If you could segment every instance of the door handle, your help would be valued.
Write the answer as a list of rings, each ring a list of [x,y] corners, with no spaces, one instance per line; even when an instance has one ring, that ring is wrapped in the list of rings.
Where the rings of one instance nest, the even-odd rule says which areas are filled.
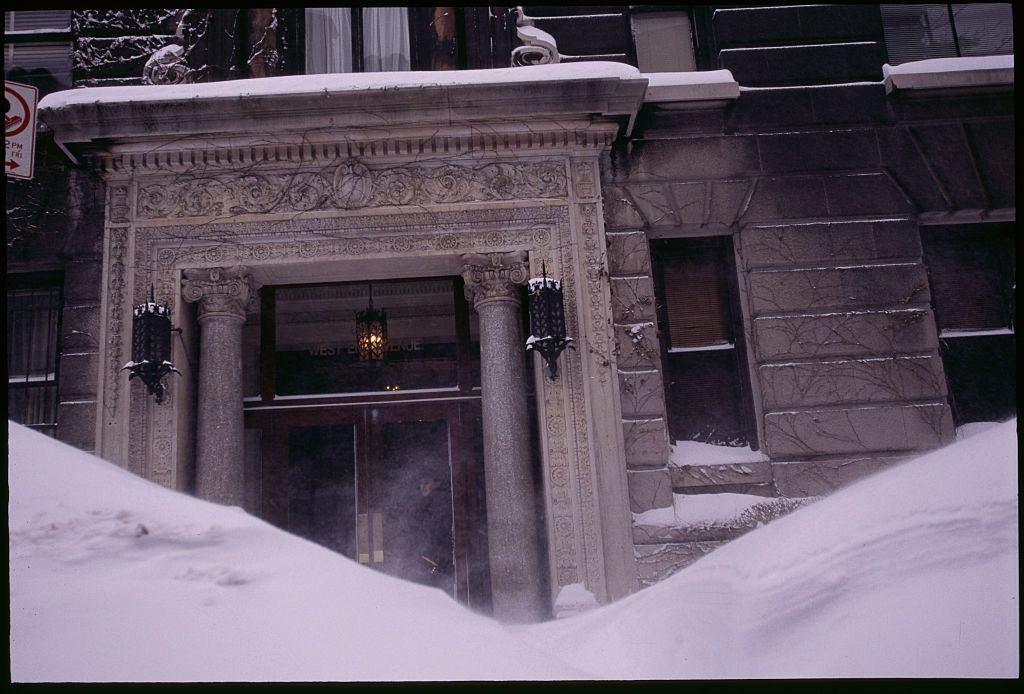
[[[369,541],[368,514],[364,513],[357,514],[357,531],[358,559],[360,563],[368,564],[370,560],[369,549]]]
[[[376,511],[373,515],[373,540],[374,546],[373,561],[377,563],[383,563],[384,559],[383,540],[383,524],[382,513]]]

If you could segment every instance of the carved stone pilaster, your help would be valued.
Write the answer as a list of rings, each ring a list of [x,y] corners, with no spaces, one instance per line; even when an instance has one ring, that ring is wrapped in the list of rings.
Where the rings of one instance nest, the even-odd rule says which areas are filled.
[[[501,300],[519,302],[518,286],[526,283],[530,275],[525,252],[511,252],[510,253],[468,254],[462,257],[464,263],[462,275],[465,282],[466,298],[479,308],[482,302]]]
[[[182,293],[185,301],[192,303],[198,302],[198,318],[201,324],[209,317],[215,316],[235,317],[243,321],[250,302],[255,297],[250,277],[241,266],[232,268],[217,268],[185,270]]]

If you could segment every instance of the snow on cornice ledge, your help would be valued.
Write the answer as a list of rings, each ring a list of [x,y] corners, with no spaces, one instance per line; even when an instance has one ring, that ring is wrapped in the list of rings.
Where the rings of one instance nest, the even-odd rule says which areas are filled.
[[[942,58],[910,62],[895,66],[883,65],[884,84],[887,94],[897,89],[906,90],[942,89],[999,86],[1012,86],[1014,82],[1014,62],[1012,54],[999,56]]]
[[[647,91],[644,99],[645,103],[689,102],[694,101],[713,101],[739,98],[740,92],[739,85],[729,70],[705,71],[645,73],[641,76],[648,79]]]
[[[344,93],[439,89],[467,86],[527,84],[541,82],[607,79],[636,80],[646,78],[635,67],[622,63],[603,61],[492,69],[439,71],[410,71],[367,73],[341,73],[244,79],[216,82],[157,86],[90,87],[61,91],[46,96],[39,104],[39,110],[50,111],[81,104],[159,102]]]

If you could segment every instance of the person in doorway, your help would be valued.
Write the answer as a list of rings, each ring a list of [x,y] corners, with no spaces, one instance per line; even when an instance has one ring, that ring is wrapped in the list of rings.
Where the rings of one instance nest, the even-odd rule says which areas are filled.
[[[415,560],[419,564],[417,573],[420,582],[441,588],[451,593],[452,589],[452,527],[450,491],[443,489],[441,480],[434,478],[421,478],[419,482],[419,495],[417,507],[413,515],[414,527],[417,533],[417,542],[413,550],[419,553]]]

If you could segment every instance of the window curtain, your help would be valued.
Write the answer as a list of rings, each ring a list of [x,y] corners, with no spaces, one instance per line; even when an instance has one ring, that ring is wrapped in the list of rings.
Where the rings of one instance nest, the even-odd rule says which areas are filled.
[[[305,10],[306,35],[305,44],[306,53],[305,60],[306,74],[345,73],[352,71],[351,38],[351,21],[349,8],[312,8]]]
[[[363,44],[364,70],[368,72],[403,71],[410,69],[410,51],[408,13],[406,7],[377,7],[363,9]]]

